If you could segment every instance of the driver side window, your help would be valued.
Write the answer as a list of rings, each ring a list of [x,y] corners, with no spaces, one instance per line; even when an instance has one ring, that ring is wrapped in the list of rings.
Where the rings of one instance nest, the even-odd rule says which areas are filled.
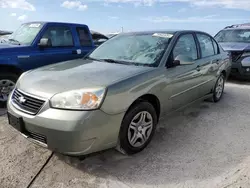
[[[195,40],[192,34],[184,34],[186,35],[182,35],[178,40],[173,50],[173,57],[174,61],[175,59],[178,55],[183,55],[188,57],[192,59],[192,60],[196,60],[198,57],[197,52],[197,48]]]
[[[72,34],[70,30],[70,28],[62,26],[58,26],[53,27],[49,27],[44,34],[42,38],[47,38],[51,40],[52,47],[70,47],[74,46],[74,44]]]

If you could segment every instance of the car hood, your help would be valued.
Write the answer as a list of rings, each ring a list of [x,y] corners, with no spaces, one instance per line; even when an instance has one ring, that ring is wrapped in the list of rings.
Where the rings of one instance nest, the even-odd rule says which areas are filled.
[[[8,48],[19,47],[20,47],[20,45],[16,45],[7,43],[8,42],[2,42],[4,43],[0,43],[0,49]],[[0,37],[0,39],[1,39],[1,38]]]
[[[18,82],[16,86],[21,90],[27,93],[48,98],[52,97],[54,94],[66,91],[77,89],[87,88],[106,87],[114,83],[132,76],[155,69],[151,67],[117,64],[110,63],[88,60],[78,59],[76,60],[68,61],[39,68],[32,71],[28,72],[21,77]]]
[[[12,44],[5,42],[1,43],[0,44],[0,54],[3,55],[8,55],[10,53],[23,52],[27,51],[30,47],[31,46],[21,45]]]
[[[226,51],[250,51],[250,43],[246,43],[234,42],[224,42],[220,43],[221,47]]]

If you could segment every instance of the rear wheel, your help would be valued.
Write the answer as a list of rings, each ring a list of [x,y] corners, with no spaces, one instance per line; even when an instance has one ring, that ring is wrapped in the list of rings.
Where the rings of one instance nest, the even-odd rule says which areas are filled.
[[[222,73],[217,80],[217,81],[214,88],[213,95],[213,101],[216,102],[220,101],[223,95],[224,90],[225,78],[225,77]]]
[[[150,142],[154,134],[157,122],[157,116],[156,112],[154,108],[150,103],[146,102],[141,102],[133,106],[126,114],[122,122],[119,138],[119,143],[118,150],[119,150],[123,153],[129,154],[133,154],[142,151]]]
[[[14,88],[15,86],[15,84],[18,78],[18,75],[17,75],[13,73],[0,73],[0,107],[5,107],[6,105],[7,100],[9,95]]]

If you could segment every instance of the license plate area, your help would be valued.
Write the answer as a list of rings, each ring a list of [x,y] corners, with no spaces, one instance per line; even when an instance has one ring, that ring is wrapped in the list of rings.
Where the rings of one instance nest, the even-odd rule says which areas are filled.
[[[21,132],[22,133],[26,132],[25,131],[24,123],[22,118],[18,118],[9,113],[7,113],[8,117],[8,120],[9,124],[17,130]]]

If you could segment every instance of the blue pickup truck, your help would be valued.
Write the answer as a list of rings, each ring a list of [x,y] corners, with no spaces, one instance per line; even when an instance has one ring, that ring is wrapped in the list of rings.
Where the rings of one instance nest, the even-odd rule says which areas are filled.
[[[87,25],[68,23],[46,22],[32,22],[23,24],[9,37],[7,41],[0,43],[0,106],[5,103],[10,92],[13,88],[18,78],[23,72],[43,66],[64,61],[81,58],[91,51],[97,46],[92,38],[92,35]]]

